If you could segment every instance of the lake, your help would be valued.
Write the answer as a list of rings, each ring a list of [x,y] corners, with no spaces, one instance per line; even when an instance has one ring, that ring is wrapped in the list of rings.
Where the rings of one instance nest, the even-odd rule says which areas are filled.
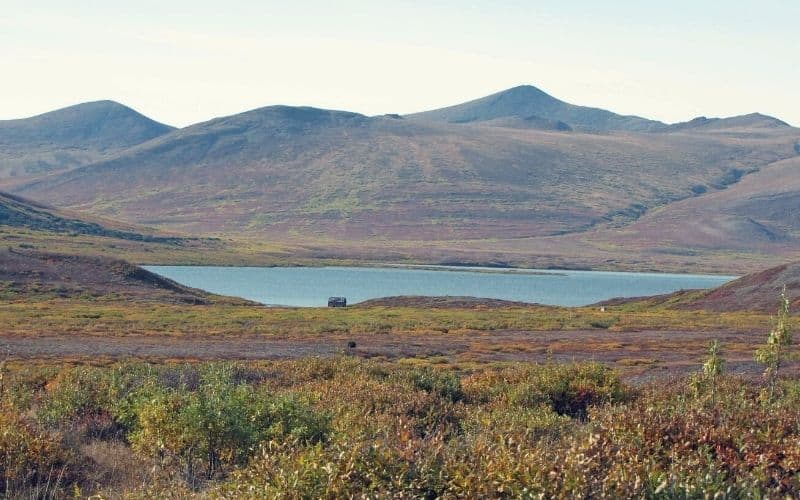
[[[616,297],[632,297],[667,293],[683,289],[713,288],[732,280],[733,276],[585,271],[564,271],[450,267],[446,266],[392,267],[228,267],[206,266],[144,266],[149,270],[185,285],[214,293],[240,297],[271,305],[300,306],[325,306],[329,296],[345,296],[350,304],[373,298],[403,295],[452,296],[469,296],[565,306],[585,305]]]

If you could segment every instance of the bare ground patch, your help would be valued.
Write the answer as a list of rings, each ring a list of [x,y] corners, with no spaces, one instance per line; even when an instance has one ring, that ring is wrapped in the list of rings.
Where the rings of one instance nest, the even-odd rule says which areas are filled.
[[[250,335],[213,336],[209,335],[182,336],[154,335],[102,336],[82,335],[21,336],[0,334],[0,348],[7,351],[13,360],[59,360],[81,362],[100,362],[130,358],[160,361],[291,359],[318,356],[352,355],[368,358],[403,359],[461,364],[518,361],[538,362],[595,360],[615,366],[632,378],[641,379],[658,378],[698,370],[710,340],[717,339],[722,343],[730,372],[756,375],[761,369],[753,360],[754,347],[763,342],[762,332],[744,331],[638,331],[616,332],[601,330],[555,331],[505,331],[420,334],[322,334],[284,338]],[[796,362],[788,370],[797,371]]]

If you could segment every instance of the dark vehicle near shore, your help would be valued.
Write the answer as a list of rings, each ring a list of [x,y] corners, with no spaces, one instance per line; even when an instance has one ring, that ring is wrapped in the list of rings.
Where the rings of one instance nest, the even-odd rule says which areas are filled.
[[[330,297],[328,300],[328,307],[346,307],[347,305],[347,301],[346,297]]]

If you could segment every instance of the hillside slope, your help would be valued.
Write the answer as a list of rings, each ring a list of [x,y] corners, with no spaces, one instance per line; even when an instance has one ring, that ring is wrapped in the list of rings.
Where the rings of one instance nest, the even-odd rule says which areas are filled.
[[[594,134],[476,125],[455,125],[315,109],[272,106],[180,129],[124,151],[114,158],[17,186],[14,191],[35,199],[129,221],[195,233],[227,233],[268,239],[434,240],[535,237],[581,231],[603,223],[623,224],[656,207],[697,194],[698,185],[711,191],[723,188],[745,173],[795,154],[792,129],[734,137],[709,133],[621,134]]]
[[[665,307],[671,309],[723,312],[751,311],[774,314],[778,311],[780,295],[785,286],[790,303],[790,313],[794,315],[800,314],[800,261],[778,265],[768,269],[754,272],[710,290],[686,290],[651,297],[621,298],[606,301],[599,303],[608,306],[616,306],[625,305],[637,308]]]
[[[6,193],[0,191],[0,226],[30,229],[36,231],[44,231],[56,233],[67,233],[71,235],[85,235],[98,236],[128,240],[151,242],[177,243],[182,239],[178,237],[152,235],[115,222],[105,221],[95,221],[69,213],[57,210],[39,203]]]
[[[160,136],[175,129],[150,119],[123,105],[112,101],[97,101],[72,106],[28,118],[12,120],[0,120],[0,178],[20,178],[29,177],[52,171],[61,171],[106,157],[115,152]]]
[[[744,276],[723,286],[705,293],[700,297],[680,305],[681,308],[720,311],[734,311],[751,310],[775,313],[778,309],[778,296],[785,285],[790,300],[792,312],[798,314],[800,307],[800,262],[794,262]]]
[[[708,193],[671,204],[645,215],[624,230],[608,236],[607,240],[630,245],[645,245],[655,242],[664,249],[726,249],[768,251],[797,248],[800,234],[800,155],[792,158],[771,164],[754,173],[745,176],[738,182],[723,190]]]
[[[32,251],[89,257],[90,256],[119,259],[138,264],[219,265],[299,265],[309,258],[297,250],[273,243],[198,237],[120,222],[115,220],[64,209],[58,209],[17,196],[0,192],[0,248],[29,253]]]
[[[199,304],[213,302],[214,296],[200,290],[189,288],[121,260],[102,257],[70,255],[45,252],[0,249],[0,296],[5,300],[23,299],[33,296],[76,297],[81,296],[110,297],[116,300],[121,298],[163,302],[194,303]]]

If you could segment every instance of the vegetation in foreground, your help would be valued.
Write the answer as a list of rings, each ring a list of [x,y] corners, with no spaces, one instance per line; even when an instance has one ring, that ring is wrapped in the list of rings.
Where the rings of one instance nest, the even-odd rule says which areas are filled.
[[[414,497],[646,497],[672,498],[764,496],[777,497],[800,495],[800,380],[779,379],[771,397],[766,384],[725,375],[709,367],[696,377],[635,388],[623,384],[615,371],[596,363],[487,365],[464,371],[373,362],[344,357],[261,363],[150,364],[124,363],[106,367],[6,365],[0,381],[0,486],[7,497],[58,497],[93,494],[137,497],[324,498],[355,496]]]
[[[752,345],[714,345],[697,375],[635,387],[624,384],[616,371],[598,363],[556,364],[452,364],[365,361],[350,357],[273,362],[170,364],[122,363],[100,366],[7,362],[0,366],[0,496],[50,498],[96,494],[102,497],[320,498],[347,497],[662,497],[666,498],[800,496],[800,380],[785,378],[786,362],[792,353],[789,303],[784,295],[773,330],[754,358],[767,369],[763,382],[726,375],[723,353],[746,349],[753,360]],[[136,294],[114,295],[95,288],[68,289],[36,279],[0,282],[0,321],[7,336],[155,334],[186,336],[247,333],[274,337],[397,333],[447,336],[476,331],[597,329],[611,333],[641,328],[690,330],[759,329],[766,320],[765,314],[675,310],[669,304],[629,303],[605,308],[485,307],[445,309],[382,307],[358,307],[345,309],[270,309],[224,300],[187,303],[143,299]]]

